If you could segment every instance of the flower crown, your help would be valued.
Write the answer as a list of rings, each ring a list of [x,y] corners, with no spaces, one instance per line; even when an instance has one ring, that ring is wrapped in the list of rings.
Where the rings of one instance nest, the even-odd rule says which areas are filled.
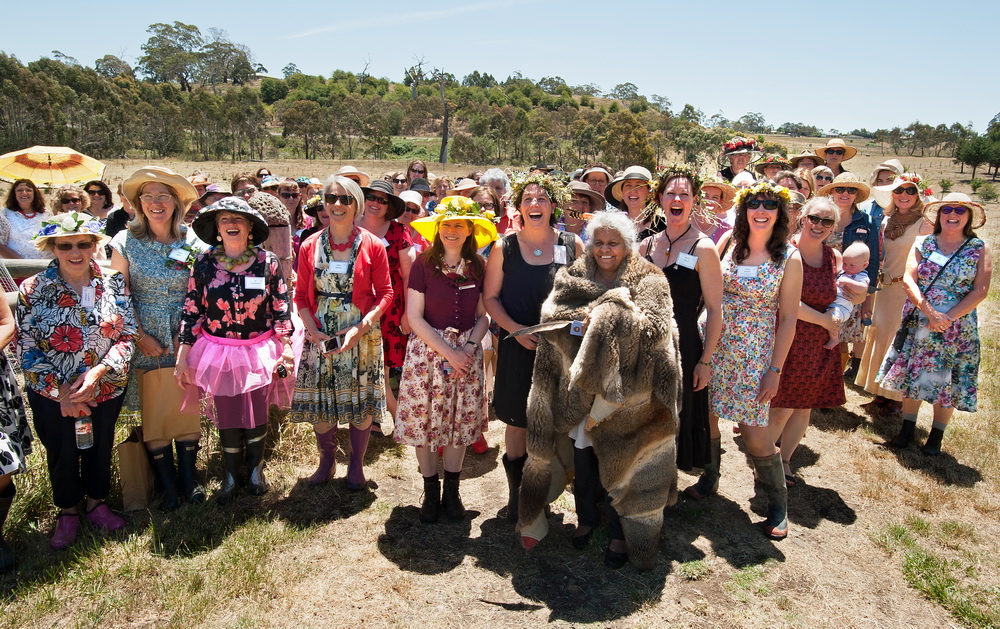
[[[310,209],[314,207],[321,206],[323,205],[324,201],[323,197],[319,194],[317,194],[304,202],[303,206],[304,210],[306,208]]]
[[[32,240],[45,237],[56,237],[65,235],[86,234],[92,234],[99,237],[105,233],[100,221],[91,215],[74,212],[70,212],[55,216],[50,220],[43,222],[40,231],[32,237]]]
[[[658,173],[650,183],[651,189],[655,191],[658,189],[659,183],[677,177],[681,177],[689,179],[692,185],[692,192],[696,197],[700,195],[702,186],[704,182],[697,169],[685,164],[674,163],[666,166]]]
[[[734,138],[734,139],[724,144],[724,153],[727,153],[739,150],[746,149],[751,151],[755,151],[759,150],[755,139],[739,138]]]
[[[571,195],[567,188],[562,182],[551,175],[538,172],[530,174],[516,174],[511,182],[511,199],[515,206],[519,206],[524,189],[531,184],[537,184],[545,190],[553,204],[553,213],[557,218],[561,215],[561,207],[568,205]]]
[[[762,164],[784,164],[790,166],[790,162],[785,158],[779,155],[767,155],[764,159],[757,163],[758,167]]]
[[[898,177],[905,182],[914,184],[917,188],[921,196],[931,196],[933,192],[929,184],[917,173],[904,173]]]
[[[452,218],[484,218],[492,222],[496,223],[496,216],[494,212],[489,210],[482,211],[481,206],[467,197],[455,195],[446,197],[439,202],[434,208],[435,215],[443,215],[441,220]]]
[[[766,181],[756,183],[752,186],[738,190],[734,202],[736,206],[741,205],[748,198],[756,197],[757,195],[768,194],[775,196],[782,199],[786,205],[791,202],[791,198],[790,191],[786,187],[778,185],[772,184]]]

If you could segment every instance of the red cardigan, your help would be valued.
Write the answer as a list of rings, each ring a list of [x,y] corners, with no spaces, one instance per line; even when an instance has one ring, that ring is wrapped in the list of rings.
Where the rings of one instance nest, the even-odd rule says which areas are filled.
[[[387,254],[382,241],[363,228],[359,228],[361,237],[354,265],[352,301],[365,316],[376,304],[384,315],[392,301],[393,293],[390,280]],[[310,236],[301,244],[297,261],[297,278],[294,301],[300,313],[307,311],[319,326],[315,314],[318,308],[315,289],[315,270],[314,261],[316,248],[322,235],[326,230],[322,230]]]

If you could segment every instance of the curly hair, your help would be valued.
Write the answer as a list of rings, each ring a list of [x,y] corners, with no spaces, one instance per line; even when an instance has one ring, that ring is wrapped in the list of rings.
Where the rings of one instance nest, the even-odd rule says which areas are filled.
[[[50,200],[50,208],[53,214],[60,214],[64,212],[62,201],[64,197],[71,193],[76,193],[81,200],[81,208],[85,211],[89,209],[91,202],[89,195],[79,186],[75,184],[66,184],[61,186],[55,191]]]
[[[737,264],[741,264],[749,255],[750,251],[748,241],[750,231],[747,213],[747,203],[752,199],[761,197],[765,200],[773,200],[778,203],[774,226],[766,246],[772,260],[776,262],[783,260],[789,235],[789,219],[786,210],[788,204],[787,195],[787,189],[766,183],[760,183],[750,189],[751,194],[741,194],[737,196],[736,216],[732,234],[733,248],[732,259]],[[786,194],[780,194],[779,189]]]

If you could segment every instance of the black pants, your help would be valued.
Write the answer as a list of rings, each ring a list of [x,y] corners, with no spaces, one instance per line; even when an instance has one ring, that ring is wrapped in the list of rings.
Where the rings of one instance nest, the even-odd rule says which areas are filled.
[[[602,489],[600,482],[598,461],[594,451],[593,447],[581,448],[573,447],[575,474],[573,484],[573,491],[579,525],[593,527],[598,524],[600,515],[597,503],[598,496]]]
[[[47,465],[53,492],[55,506],[64,509],[76,507],[84,496],[97,500],[105,500],[110,493],[111,465],[115,426],[124,400],[124,394],[101,403],[91,410],[94,444],[90,449],[80,450],[76,447],[75,419],[62,416],[59,403],[43,396],[30,389],[26,392],[33,415],[35,433],[46,449]]]

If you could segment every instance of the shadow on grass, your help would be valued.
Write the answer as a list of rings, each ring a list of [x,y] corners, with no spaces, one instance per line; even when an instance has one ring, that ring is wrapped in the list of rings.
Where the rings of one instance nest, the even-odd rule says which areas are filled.
[[[839,407],[830,409],[813,409],[810,420],[810,426],[823,431],[833,431],[852,432],[857,430],[868,423],[868,419],[864,416],[848,410],[844,407]]]
[[[905,448],[894,448],[886,446],[900,432],[901,419],[883,420],[876,423],[876,432],[883,440],[883,446],[886,451],[894,454],[902,467],[919,472],[941,483],[961,487],[972,487],[984,478],[979,470],[959,461],[947,451],[947,430],[944,439],[944,449],[939,456],[929,456],[922,453],[920,447],[927,439],[927,432],[919,427],[913,444]]]

